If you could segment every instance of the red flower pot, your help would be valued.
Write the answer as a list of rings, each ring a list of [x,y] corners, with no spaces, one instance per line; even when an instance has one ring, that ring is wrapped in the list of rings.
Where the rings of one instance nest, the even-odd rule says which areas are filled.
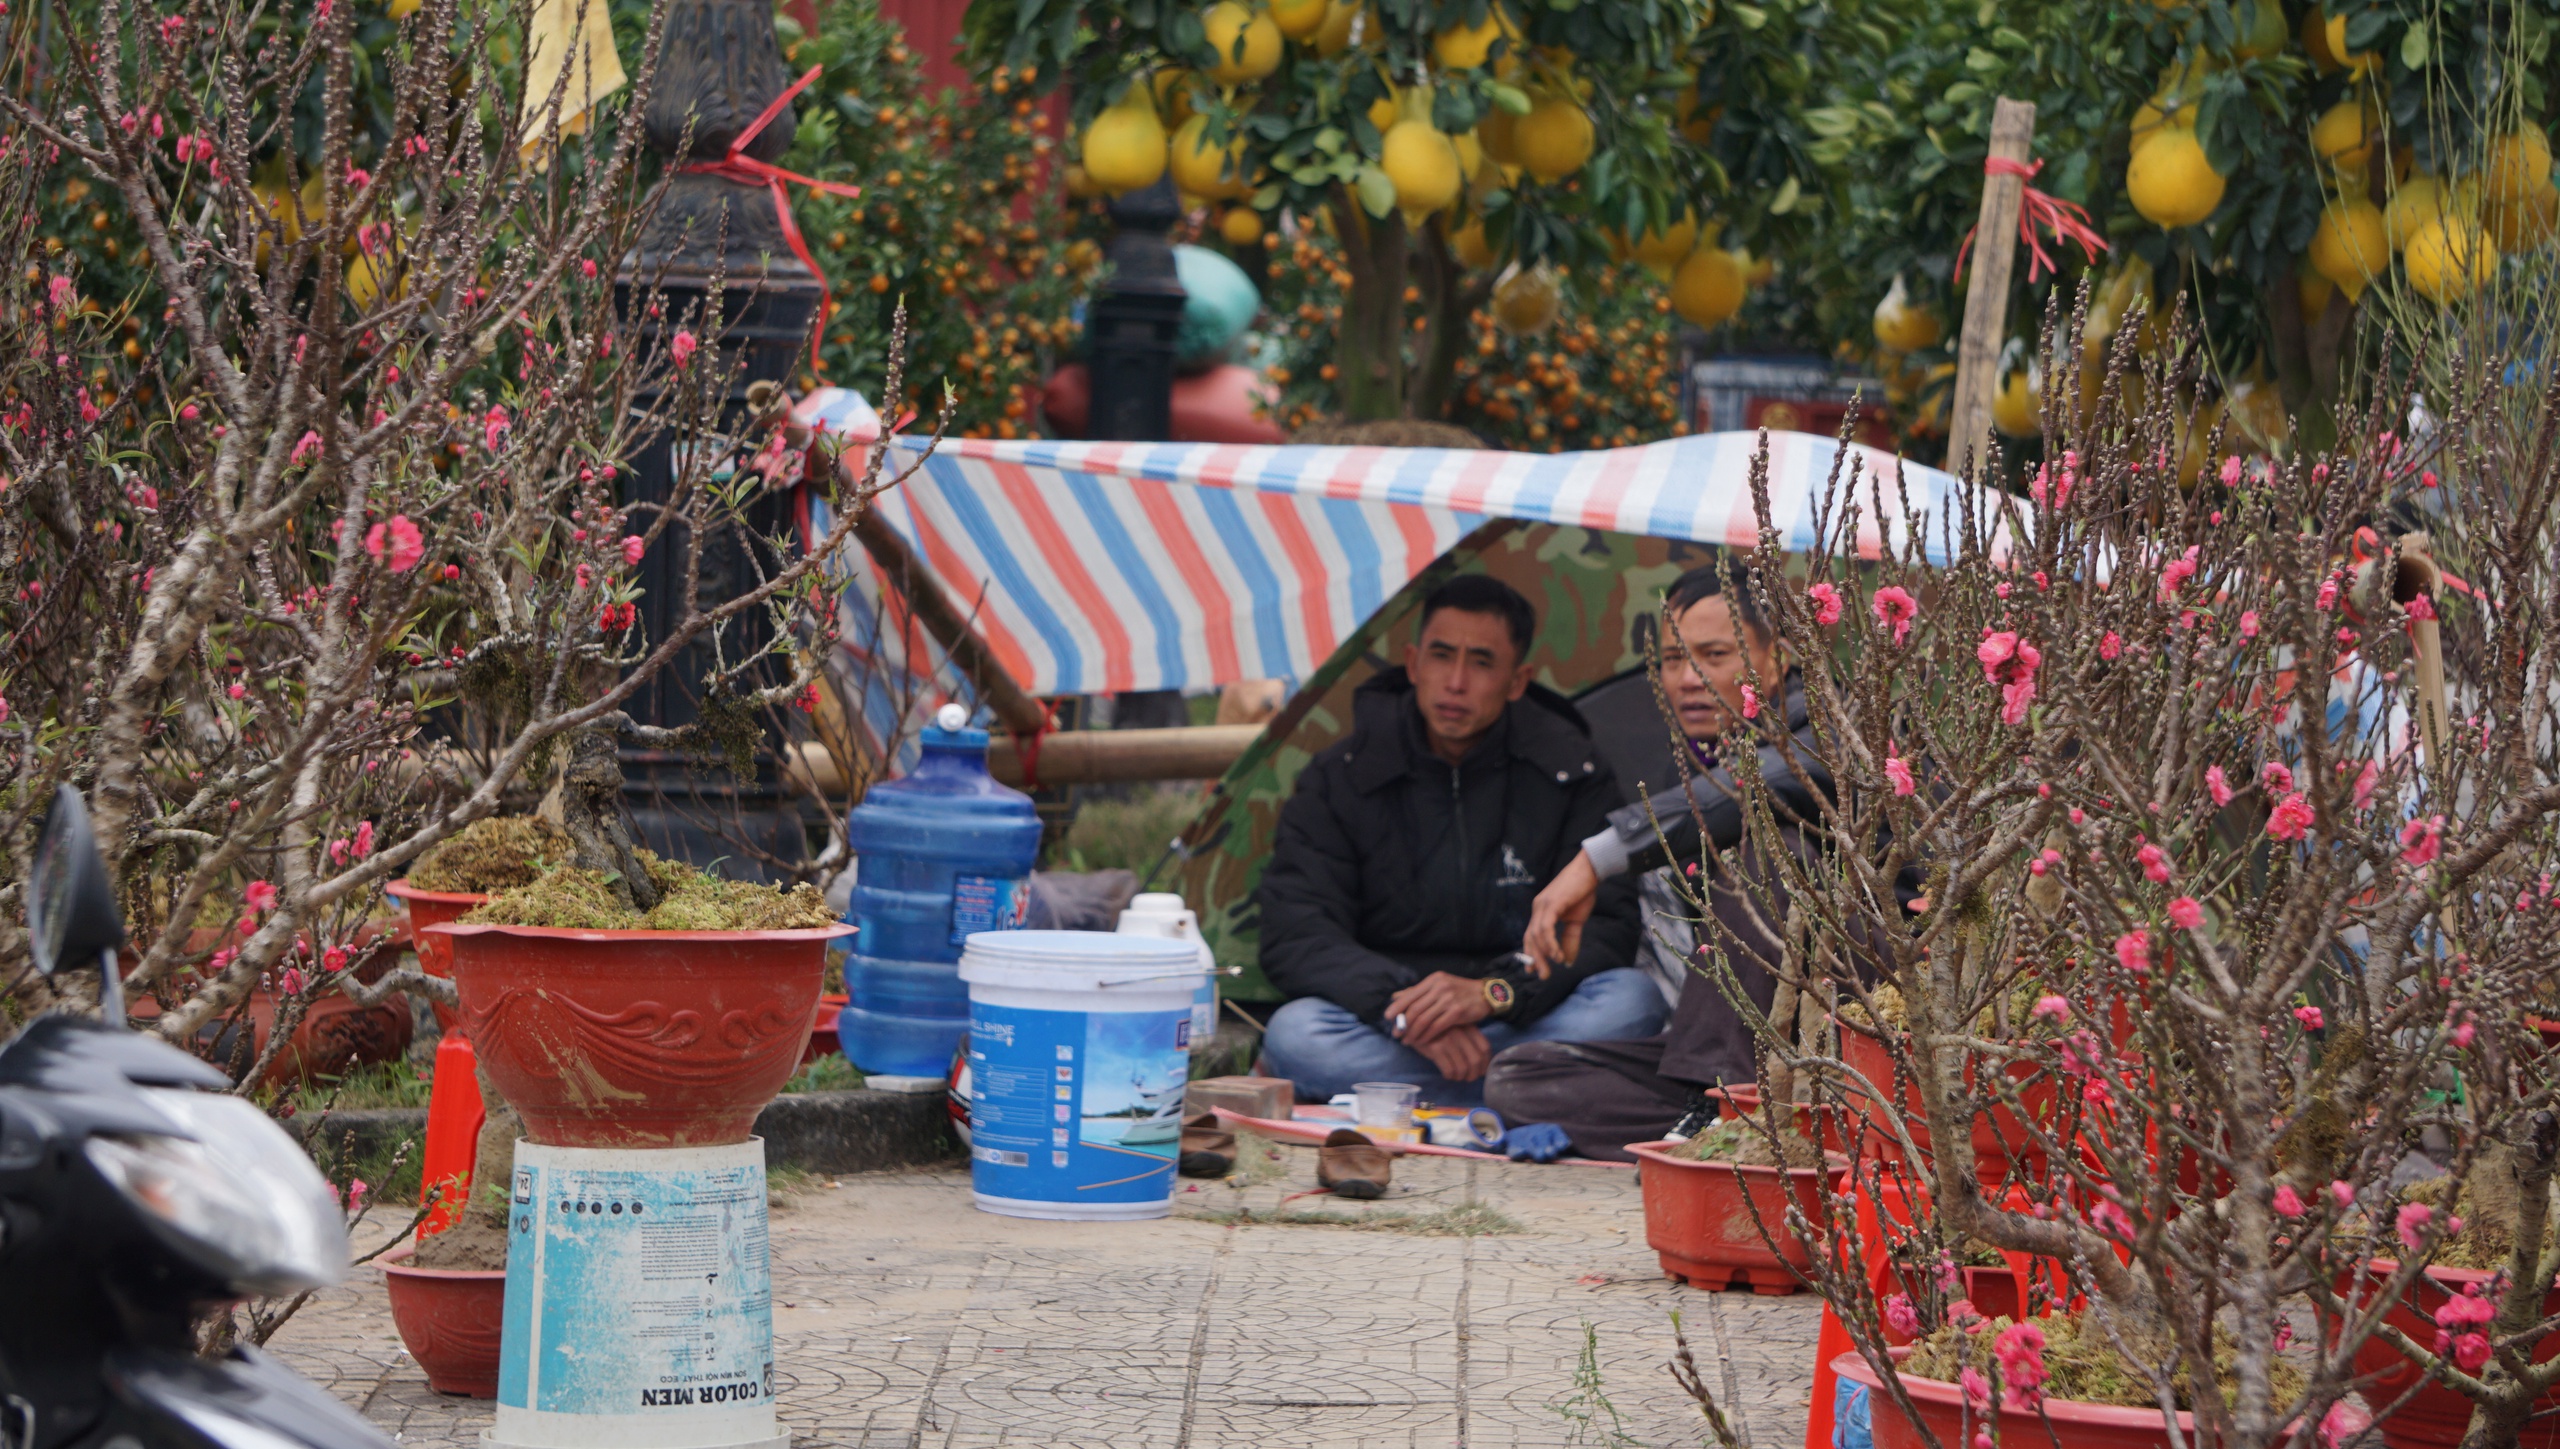
[[[2028,1120],[2022,1121],[2017,1110],[2001,1104],[1975,1113],[1971,1129],[1977,1179],[1991,1189],[2007,1178],[2014,1160],[2030,1178],[2044,1173],[2046,1159],[2026,1121],[2032,1121],[2052,1135],[2065,1107],[2050,1076],[2032,1062],[2013,1062],[2007,1067]],[[1840,1032],[1842,1060],[1885,1092],[1893,1091],[1894,1056],[1882,1042],[1845,1025]],[[1880,1104],[1860,1098],[1856,1109],[1866,1122],[1865,1154],[1885,1161],[1899,1156],[1899,1143]],[[1924,1153],[1930,1152],[1932,1141],[1917,1080],[1912,1080],[1903,1089],[1901,1111],[1912,1141]]]
[[[1827,1152],[1846,1153],[1847,1149],[1838,1114],[1839,1110],[1835,1105],[1798,1103],[1791,1105],[1797,1131],[1810,1139],[1817,1138]],[[1722,1088],[1708,1089],[1702,1094],[1722,1102],[1721,1116],[1726,1119],[1758,1118],[1763,1102],[1756,1084],[1744,1083]]]
[[[2410,1401],[2376,1425],[2389,1449],[2449,1449],[2464,1439],[2472,1412],[2472,1400],[2432,1378],[2421,1384],[2419,1367],[2380,1336],[2368,1338],[2354,1355],[2357,1373],[2371,1376],[2371,1384],[2362,1391],[2369,1404],[2390,1405],[2416,1384],[2416,1392]],[[2472,1284],[2485,1285],[2495,1275],[2487,1271],[2431,1266],[2411,1285],[2406,1296],[2388,1312],[2386,1321],[2421,1344],[2433,1344],[2437,1331],[2434,1315],[2450,1298]],[[2534,1406],[2535,1417],[2523,1426],[2516,1441],[2521,1449],[2555,1449],[2560,1440],[2560,1391],[2543,1395]],[[2388,1260],[2375,1260],[2355,1301],[2367,1303],[2398,1265]],[[2560,1356],[2560,1334],[2546,1335],[2532,1353],[2534,1363]],[[2560,1313],[2560,1289],[2545,1293],[2544,1316]],[[2338,1290],[2344,1297],[2350,1285],[2342,1277]]]
[[[798,1069],[818,1007],[826,941],[853,932],[852,925],[748,932],[573,930],[477,924],[444,924],[425,931],[450,937],[464,1028],[498,1089],[522,1116],[530,1139],[549,1146],[672,1148],[744,1142],[757,1113]]]
[[[394,1322],[406,1346],[426,1374],[430,1387],[440,1393],[494,1399],[498,1388],[505,1271],[438,1270],[411,1266],[412,1245],[403,1244],[380,1260]]]
[[[832,1054],[840,1054],[841,1046],[837,1025],[841,1012],[849,1003],[849,994],[828,994],[821,996],[809,1043],[803,1051],[802,1064],[806,1065]]]
[[[1801,1286],[1792,1268],[1808,1267],[1809,1255],[1787,1233],[1783,1220],[1790,1201],[1809,1217],[1818,1217],[1822,1181],[1836,1187],[1846,1170],[1845,1161],[1818,1168],[1782,1168],[1675,1158],[1666,1154],[1673,1141],[1628,1145],[1638,1160],[1648,1245],[1655,1249],[1665,1275],[1703,1288],[1720,1289],[1742,1280],[1764,1295],[1792,1294]]]
[[[406,909],[411,941],[426,975],[449,978],[453,975],[451,942],[444,936],[424,932],[425,927],[454,921],[488,900],[487,894],[430,892],[410,886],[405,877],[386,884],[385,893],[402,901]],[[431,1006],[442,1031],[455,1031],[459,1013],[440,1003]]]
[[[2043,1400],[2041,1419],[2036,1409],[2001,1407],[1995,1435],[2000,1443],[2018,1445],[2058,1443],[2077,1449],[2165,1449],[2172,1443],[2162,1415],[2158,1409],[2136,1409],[2051,1398]],[[1961,1388],[1953,1383],[1902,1375],[1899,1381],[1914,1404],[1918,1425],[1905,1418],[1881,1387],[1881,1378],[1854,1350],[1835,1359],[1832,1365],[1838,1376],[1869,1388],[1871,1429],[1876,1449],[1927,1449],[1920,1424],[1934,1432],[1940,1446],[1966,1445],[1987,1416],[1967,1413]],[[2193,1443],[2193,1418],[2182,1411],[2177,1418],[2185,1442]],[[1897,1364],[1907,1357],[1909,1349],[1890,1349]]]

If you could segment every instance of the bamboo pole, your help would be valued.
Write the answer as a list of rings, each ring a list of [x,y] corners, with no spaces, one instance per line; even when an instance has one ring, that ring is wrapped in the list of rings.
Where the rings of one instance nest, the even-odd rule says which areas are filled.
[[[884,574],[895,582],[912,612],[970,681],[1007,731],[1018,738],[1037,734],[1046,727],[1046,709],[1016,683],[943,592],[935,578],[875,509],[865,508],[854,523],[854,535]]]
[[[1987,171],[1971,255],[1972,263],[1958,350],[1958,367],[1948,435],[1947,471],[1964,475],[1986,458],[1992,403],[1998,380],[1999,357],[2006,340],[2009,296],[2025,182],[2023,175]],[[1989,157],[2026,165],[2031,154],[2036,106],[2001,96],[1996,102],[1989,140]]]
[[[1223,775],[1263,733],[1263,725],[1234,725],[1159,729],[1060,731],[1044,735],[1038,756],[1038,773],[1042,786],[1081,784],[1215,779]],[[844,794],[846,782],[824,747],[803,742],[786,761],[788,771],[830,797]],[[1000,737],[990,742],[987,767],[998,781],[1019,786],[1024,780],[1018,741]]]

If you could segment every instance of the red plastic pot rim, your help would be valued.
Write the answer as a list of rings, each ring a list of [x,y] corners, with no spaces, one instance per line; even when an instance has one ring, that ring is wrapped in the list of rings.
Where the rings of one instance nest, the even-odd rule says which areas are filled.
[[[2157,1408],[2139,1409],[2049,1397],[2043,1401],[2046,1414],[2058,1422],[2138,1431],[2163,1429],[2161,1413]],[[1897,1375],[1904,1389],[1914,1402],[1962,1408],[1964,1391],[1958,1384],[1911,1375]],[[1833,1359],[1831,1367],[1836,1374],[1880,1392],[1883,1382],[1859,1351],[1854,1349]],[[2179,1411],[2178,1420],[2181,1433],[2193,1432],[2193,1419],[2189,1411]],[[1913,1352],[1909,1347],[1894,1347],[1887,1351],[1898,1365]],[[2033,1410],[2004,1407],[2003,1414],[2033,1420]]]
[[[820,941],[855,934],[856,928],[852,923],[840,922],[824,927],[739,931],[682,931],[552,928],[484,923],[451,922],[428,925],[421,930],[456,937],[491,933],[522,938],[601,942],[711,942],[715,943]]]
[[[433,1280],[471,1281],[502,1280],[507,1276],[506,1270],[469,1270],[435,1269],[414,1266],[405,1261],[415,1253],[415,1243],[404,1243],[386,1253],[373,1264],[386,1274]]]
[[[1624,1150],[1646,1160],[1658,1162],[1674,1170],[1728,1170],[1745,1177],[1773,1177],[1782,1173],[1788,1177],[1810,1179],[1820,1175],[1836,1180],[1846,1173],[1850,1161],[1843,1153],[1825,1151],[1826,1166],[1822,1168],[1781,1168],[1756,1164],[1706,1161],[1675,1158],[1668,1155],[1669,1149],[1681,1144],[1675,1139],[1664,1139],[1653,1142],[1626,1145]]]
[[[410,886],[405,876],[388,882],[384,887],[385,893],[397,899],[422,901],[430,904],[475,905],[486,903],[490,898],[486,893],[454,892],[434,892]]]

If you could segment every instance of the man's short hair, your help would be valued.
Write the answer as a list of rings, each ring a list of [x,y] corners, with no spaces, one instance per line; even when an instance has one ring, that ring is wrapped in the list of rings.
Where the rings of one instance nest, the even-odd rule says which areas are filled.
[[[1765,643],[1773,634],[1769,621],[1752,588],[1746,567],[1735,567],[1729,587],[1715,562],[1688,570],[1674,581],[1667,592],[1666,606],[1672,615],[1679,616],[1704,599],[1722,596],[1738,622],[1748,630],[1756,640]]]
[[[1526,658],[1536,635],[1536,613],[1529,601],[1509,584],[1486,574],[1461,574],[1431,591],[1423,602],[1417,638],[1440,611],[1449,610],[1493,616],[1505,624],[1515,648],[1515,663]]]

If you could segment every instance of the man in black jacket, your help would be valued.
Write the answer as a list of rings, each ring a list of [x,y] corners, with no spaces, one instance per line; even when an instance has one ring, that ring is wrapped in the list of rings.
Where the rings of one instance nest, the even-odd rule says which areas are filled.
[[[1648,979],[1628,967],[1635,945],[1634,892],[1622,885],[1598,890],[1576,949],[1551,969],[1518,954],[1534,894],[1605,820],[1621,796],[1576,710],[1560,696],[1531,684],[1526,657],[1536,623],[1528,601],[1500,580],[1465,574],[1425,598],[1420,633],[1402,668],[1381,674],[1355,692],[1353,734],[1309,762],[1284,810],[1259,894],[1262,968],[1291,999],[1271,1017],[1263,1048],[1269,1066],[1319,1102],[1365,1080],[1415,1083],[1434,1104],[1473,1105],[1493,1052],[1526,1040],[1642,1038],[1658,1031],[1666,1004]]]
[[[1659,1139],[1689,1118],[1708,1119],[1700,1088],[1750,1082],[1758,1075],[1751,1029],[1717,986],[1689,969],[1701,942],[1693,911],[1667,877],[1672,862],[1703,861],[1699,880],[1712,904],[1712,931],[1739,984],[1764,1013],[1775,996],[1775,981],[1762,963],[1778,959],[1780,946],[1765,927],[1786,909],[1778,873],[1745,846],[1736,764],[1756,769],[1767,786],[1787,847],[1808,858],[1832,784],[1808,725],[1800,675],[1785,666],[1773,631],[1741,578],[1729,592],[1711,565],[1675,580],[1665,602],[1680,639],[1665,639],[1664,690],[1699,768],[1688,784],[1612,812],[1606,827],[1589,836],[1535,903],[1523,950],[1547,960],[1569,951],[1576,923],[1614,886],[1638,878],[1646,930],[1639,959],[1674,1007],[1668,1029],[1647,1041],[1548,1041],[1510,1049],[1492,1064],[1486,1099],[1510,1122],[1556,1123],[1584,1156],[1625,1161],[1624,1144]],[[1776,701],[1745,694],[1752,677],[1781,691]]]

